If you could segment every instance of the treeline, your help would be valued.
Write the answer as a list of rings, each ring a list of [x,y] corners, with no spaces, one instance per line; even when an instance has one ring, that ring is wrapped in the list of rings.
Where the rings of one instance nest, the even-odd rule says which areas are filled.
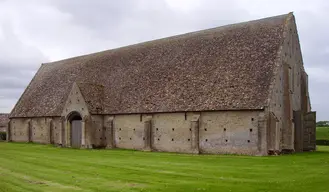
[[[317,127],[329,127],[329,121],[318,121],[316,124]]]

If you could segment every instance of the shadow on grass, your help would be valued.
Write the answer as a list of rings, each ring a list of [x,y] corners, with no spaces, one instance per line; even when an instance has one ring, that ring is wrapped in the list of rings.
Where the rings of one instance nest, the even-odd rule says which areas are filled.
[[[151,151],[143,151],[135,149],[123,149],[119,148],[107,149],[102,148],[90,149],[67,148],[63,148],[60,146],[55,145],[51,144],[46,144],[27,142],[0,142],[2,144],[6,144],[13,145],[24,148],[29,147],[34,147],[58,149],[64,150],[85,151],[91,151],[96,152],[96,151],[104,153],[109,152],[128,152],[139,154],[149,154],[153,156],[164,155],[170,155],[170,156],[174,155],[183,156],[214,157],[238,157],[259,158],[266,157],[271,158],[275,158],[293,156],[305,156],[318,155],[322,155],[326,154],[329,155],[329,146],[317,146],[317,150],[315,151],[306,152],[302,152],[287,154],[283,154],[275,156],[252,156],[236,154],[202,154],[204,153],[199,154],[181,153],[177,152],[173,152]]]

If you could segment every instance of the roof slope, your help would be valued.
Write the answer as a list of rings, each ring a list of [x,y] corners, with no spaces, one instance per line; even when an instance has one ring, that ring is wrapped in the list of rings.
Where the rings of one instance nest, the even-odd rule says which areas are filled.
[[[85,101],[88,108],[89,112],[93,114],[101,112],[103,108],[104,90],[104,86],[86,83],[77,83],[78,86]]]
[[[272,80],[274,64],[277,57],[278,50],[283,41],[283,31],[288,14],[200,31],[152,41],[55,62],[42,65],[11,113],[11,117],[46,116],[60,116],[67,97],[74,82],[88,84],[103,87],[96,95],[104,95],[102,102],[98,101],[89,103],[103,103],[102,113],[108,114],[188,111],[249,109],[260,109],[265,106],[269,91],[269,86]]]

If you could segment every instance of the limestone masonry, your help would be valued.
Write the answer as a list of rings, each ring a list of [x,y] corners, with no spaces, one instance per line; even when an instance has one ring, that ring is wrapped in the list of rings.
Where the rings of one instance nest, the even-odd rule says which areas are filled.
[[[45,64],[41,66],[10,114],[10,121],[7,131],[7,140],[14,142],[26,142],[49,143],[64,147],[85,148],[117,148],[188,153],[233,154],[262,155],[308,151],[315,150],[315,112],[312,112],[308,90],[308,77],[304,68],[295,19],[292,13],[288,14],[215,28],[147,42]]]
[[[0,114],[0,132],[6,132],[9,120],[9,114],[1,113]]]

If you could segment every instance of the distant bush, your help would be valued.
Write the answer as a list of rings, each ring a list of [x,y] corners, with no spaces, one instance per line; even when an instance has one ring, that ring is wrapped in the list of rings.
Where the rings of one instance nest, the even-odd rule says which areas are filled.
[[[0,140],[6,140],[6,132],[0,132]]]
[[[317,127],[316,132],[316,140],[317,138],[316,143],[318,145],[325,145],[329,146],[329,127]]]
[[[328,127],[329,125],[329,121],[318,121],[317,123],[316,121],[316,126],[319,127]]]
[[[325,145],[329,146],[329,140],[316,140],[316,145]]]

